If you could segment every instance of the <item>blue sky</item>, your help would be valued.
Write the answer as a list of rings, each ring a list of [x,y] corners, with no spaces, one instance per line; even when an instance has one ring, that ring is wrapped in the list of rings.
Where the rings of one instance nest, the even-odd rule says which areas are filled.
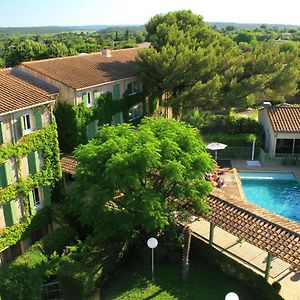
[[[287,0],[283,1],[277,0],[182,0],[105,0],[1,0],[0,27],[63,25],[73,25],[118,24],[122,25],[127,24],[144,24],[155,14],[182,9],[191,9],[194,13],[202,15],[205,21],[223,21],[227,22],[296,24],[300,25],[300,18],[299,16],[300,0]]]

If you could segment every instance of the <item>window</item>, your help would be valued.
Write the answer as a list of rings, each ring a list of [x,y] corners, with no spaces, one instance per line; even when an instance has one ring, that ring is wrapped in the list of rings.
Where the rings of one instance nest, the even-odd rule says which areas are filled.
[[[36,189],[33,189],[32,194],[33,192],[33,203],[35,207],[36,208],[40,208],[41,204],[42,204],[41,202],[41,198],[39,193],[39,189],[38,188],[34,188]]]
[[[86,92],[82,94],[82,101],[83,101],[85,106],[88,107],[94,106],[93,105],[91,95],[91,93],[90,92]]]
[[[22,116],[21,115],[20,119],[21,135],[23,136],[31,132],[32,130],[31,118],[30,114],[27,114]]]
[[[127,85],[127,89],[128,95],[131,95],[139,93],[142,91],[141,84],[141,82],[137,81],[130,83]]]
[[[129,120],[131,120],[141,117],[143,114],[143,105],[144,104],[140,103],[134,106],[129,109]]]
[[[31,129],[30,115],[28,114],[24,116],[23,115],[24,123],[24,127],[25,131],[27,131]]]
[[[293,149],[293,139],[276,139],[276,154],[291,154]]]

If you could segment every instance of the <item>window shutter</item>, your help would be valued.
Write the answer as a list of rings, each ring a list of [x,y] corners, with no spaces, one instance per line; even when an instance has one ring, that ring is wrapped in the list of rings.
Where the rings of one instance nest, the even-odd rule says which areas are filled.
[[[36,155],[35,153],[37,152],[30,152],[30,154],[29,152],[27,156],[28,162],[29,174],[31,175],[36,173],[37,172],[36,159]]]
[[[36,212],[35,204],[34,202],[34,198],[33,191],[30,191],[29,194],[28,193],[30,207],[31,215],[34,215]]]
[[[122,122],[122,118],[121,120],[122,114],[122,112],[119,112],[113,116],[115,125],[121,124]]]
[[[40,152],[36,151],[34,153],[35,160],[36,172],[39,172],[41,170],[40,166],[40,162],[39,153]]]
[[[119,100],[120,98],[120,86],[121,85],[117,84],[113,86],[113,100]]]
[[[11,164],[9,159],[8,161],[6,161],[4,165],[5,165],[5,169],[6,181],[6,185],[7,185],[11,184],[12,180],[11,173]]]
[[[87,134],[88,140],[93,139],[96,135],[96,126],[95,121],[90,122],[87,126]]]
[[[85,107],[89,106],[88,105],[88,97],[87,93],[83,93],[82,96],[82,100],[84,104]]]
[[[12,201],[3,205],[4,218],[5,220],[6,226],[11,226],[17,223],[17,218],[16,205],[15,200],[12,200]]]
[[[51,206],[51,191],[49,186],[43,186],[44,198],[44,205],[47,206]]]
[[[23,116],[22,115],[19,119],[19,124],[21,136],[24,136],[25,134],[25,121]]]
[[[5,187],[7,186],[6,173],[5,168],[5,164],[0,164],[0,187]]]
[[[43,128],[42,123],[42,116],[41,112],[36,112],[34,113],[35,121],[35,126],[37,130],[39,130]]]
[[[93,94],[93,102],[95,107],[99,106],[98,105],[98,102],[101,95],[101,93],[97,91],[94,91]]]
[[[3,122],[0,122],[0,144],[4,143],[5,141],[5,133],[4,126]]]

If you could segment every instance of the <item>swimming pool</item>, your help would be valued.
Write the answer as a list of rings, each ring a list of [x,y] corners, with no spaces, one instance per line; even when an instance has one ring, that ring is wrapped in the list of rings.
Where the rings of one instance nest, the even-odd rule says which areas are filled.
[[[239,174],[245,195],[248,201],[293,221],[300,222],[300,181],[291,173],[265,172],[245,172],[241,171]]]

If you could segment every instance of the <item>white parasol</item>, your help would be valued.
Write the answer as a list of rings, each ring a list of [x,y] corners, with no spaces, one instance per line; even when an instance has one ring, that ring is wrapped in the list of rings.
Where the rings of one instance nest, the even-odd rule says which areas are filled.
[[[222,150],[226,148],[228,146],[225,144],[220,143],[216,142],[213,142],[215,143],[211,143],[206,146],[207,149],[215,151],[215,160],[217,160],[217,152],[218,150]]]

